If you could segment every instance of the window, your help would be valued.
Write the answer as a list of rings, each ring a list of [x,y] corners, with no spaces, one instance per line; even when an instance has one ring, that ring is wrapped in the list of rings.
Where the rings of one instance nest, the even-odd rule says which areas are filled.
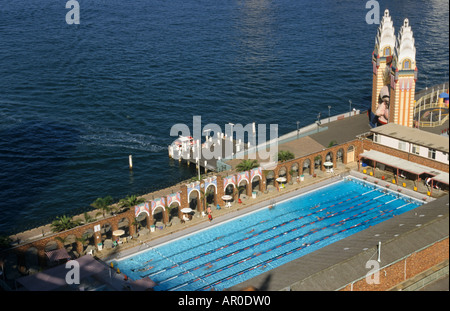
[[[398,144],[398,149],[401,150],[406,150],[406,142],[402,141],[399,141]]]
[[[374,132],[373,140],[374,142],[379,143],[380,142],[380,138],[379,134],[375,133]]]
[[[428,152],[428,158],[435,159],[436,157],[436,150],[432,149],[429,149]]]
[[[403,63],[403,68],[404,70],[409,69],[411,69],[411,61],[407,59],[408,60],[404,60]]]
[[[420,152],[420,147],[416,145],[412,145],[411,152],[412,153],[418,155]]]
[[[391,51],[390,47],[386,47],[384,50],[384,56],[390,56],[391,55]]]

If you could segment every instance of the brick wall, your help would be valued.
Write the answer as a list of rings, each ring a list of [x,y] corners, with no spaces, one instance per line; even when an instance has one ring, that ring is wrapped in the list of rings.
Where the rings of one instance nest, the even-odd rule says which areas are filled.
[[[381,152],[400,158],[416,163],[423,165],[440,170],[445,172],[449,170],[449,165],[416,155],[396,149],[378,144],[368,139],[363,139],[363,149],[368,150],[375,150]]]
[[[407,257],[383,268],[381,270],[379,274],[379,284],[368,284],[364,278],[352,284],[349,284],[342,289],[342,291],[384,291],[388,290],[404,281],[409,279],[449,259],[449,239],[447,238],[421,250],[413,253]]]

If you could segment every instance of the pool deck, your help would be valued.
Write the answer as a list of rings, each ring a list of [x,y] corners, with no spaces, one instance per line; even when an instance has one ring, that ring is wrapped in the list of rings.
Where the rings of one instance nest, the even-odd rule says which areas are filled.
[[[267,207],[273,203],[277,203],[308,192],[317,189],[335,182],[341,180],[342,178],[338,176],[332,177],[322,181],[318,184],[312,184],[293,191],[287,192],[276,197],[273,197],[269,200],[265,200],[241,209],[236,209],[213,219],[213,222],[203,221],[197,224],[189,226],[182,230],[174,232],[171,234],[163,236],[159,238],[146,241],[132,248],[124,250],[119,253],[114,253],[103,260],[107,262],[115,260],[120,260],[131,255],[134,255],[138,252],[146,250],[151,247],[154,247],[175,240],[211,227],[220,224],[263,208]],[[213,211],[213,215],[218,212],[219,211]]]
[[[241,290],[248,287],[253,287],[259,290],[272,291],[292,290],[301,291],[324,291],[337,290],[357,279],[365,276],[368,270],[364,267],[367,260],[376,258],[376,251],[379,240],[382,244],[381,267],[435,242],[448,237],[449,223],[448,194],[403,214],[397,216],[304,256],[281,266],[263,273],[255,277],[228,289],[232,291]],[[121,251],[103,259],[107,262],[123,259],[136,253],[174,240],[249,213],[268,206],[272,202],[276,203],[308,192],[335,182],[343,177],[335,176],[316,183],[280,195],[238,210],[231,211],[216,218],[211,222],[204,221],[186,228]],[[359,175],[354,171],[351,175]]]

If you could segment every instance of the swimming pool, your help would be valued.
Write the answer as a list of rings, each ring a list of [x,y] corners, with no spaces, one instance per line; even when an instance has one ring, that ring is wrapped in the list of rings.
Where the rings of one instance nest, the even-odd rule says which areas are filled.
[[[348,177],[332,184],[276,204],[273,208],[266,207],[248,214],[120,260],[115,265],[133,280],[149,277],[157,283],[155,290],[222,290],[238,284],[259,274],[279,266],[390,218],[415,208],[424,203],[419,201],[357,179]]]

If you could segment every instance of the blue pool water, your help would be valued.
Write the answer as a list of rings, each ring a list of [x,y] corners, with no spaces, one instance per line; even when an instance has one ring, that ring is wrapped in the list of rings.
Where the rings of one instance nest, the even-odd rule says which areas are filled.
[[[116,263],[120,270],[134,280],[148,276],[158,284],[155,290],[182,290],[186,291],[201,290],[223,290],[344,238],[392,217],[410,210],[422,204],[421,202],[388,190],[354,179],[348,178],[330,185],[277,204],[272,209],[267,207],[257,211],[135,255],[124,259]]]

